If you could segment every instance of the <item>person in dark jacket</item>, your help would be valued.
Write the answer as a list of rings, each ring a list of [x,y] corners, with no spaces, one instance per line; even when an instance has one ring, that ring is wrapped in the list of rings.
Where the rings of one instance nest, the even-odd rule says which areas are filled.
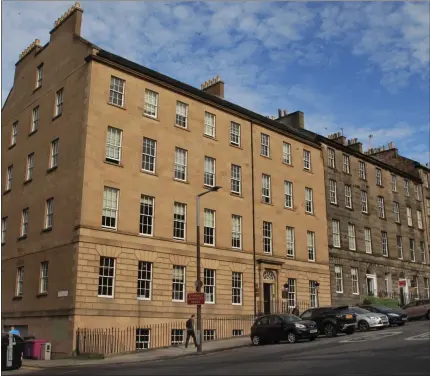
[[[186,347],[187,349],[190,338],[191,337],[192,337],[196,348],[197,346],[197,342],[194,329],[194,319],[195,315],[193,314],[186,322],[186,329],[187,333],[185,345],[185,349]]]

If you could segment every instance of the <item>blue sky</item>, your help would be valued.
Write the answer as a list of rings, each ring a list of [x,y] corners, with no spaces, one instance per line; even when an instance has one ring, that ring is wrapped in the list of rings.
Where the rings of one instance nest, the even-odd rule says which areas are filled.
[[[367,149],[369,133],[373,135],[371,147],[376,147],[394,141],[401,154],[424,163],[430,162],[429,116],[430,112],[429,83],[429,3],[395,2],[241,2],[116,2],[82,1],[81,6],[84,10],[83,37],[103,48],[197,87],[203,82],[219,74],[225,82],[226,99],[265,115],[277,115],[277,108],[285,109],[289,112],[300,110],[305,113],[306,127],[325,135],[342,130],[348,138],[358,137]],[[43,43],[47,42],[54,22],[73,2],[4,2],[2,10],[3,33],[2,44],[2,104],[12,84],[14,69],[19,53],[37,37]]]

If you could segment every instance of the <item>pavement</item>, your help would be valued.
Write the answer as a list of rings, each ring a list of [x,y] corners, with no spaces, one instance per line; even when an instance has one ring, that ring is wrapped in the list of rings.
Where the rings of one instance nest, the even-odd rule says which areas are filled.
[[[70,366],[58,368],[49,368],[42,370],[32,370],[31,376],[52,375],[86,376],[91,375],[113,376],[120,375],[170,375],[174,374],[199,375],[289,375],[356,376],[428,376],[430,367],[430,321],[409,322],[403,327],[396,327],[348,336],[340,335],[335,338],[319,338],[313,342],[304,341],[293,344],[283,344],[252,347],[244,347],[215,352],[210,352],[196,356],[184,356],[173,358],[163,358],[118,364],[105,362],[94,365]],[[31,371],[22,369],[9,372],[10,375]]]

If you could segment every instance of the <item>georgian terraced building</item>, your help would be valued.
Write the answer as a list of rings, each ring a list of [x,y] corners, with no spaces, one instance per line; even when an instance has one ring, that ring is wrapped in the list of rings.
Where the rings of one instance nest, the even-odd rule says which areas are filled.
[[[2,318],[4,326],[15,325],[24,333],[51,340],[54,353],[72,353],[76,328],[139,327],[151,340],[146,328],[151,323],[186,319],[196,308],[186,304],[186,294],[193,291],[196,278],[195,195],[215,186],[222,186],[218,192],[213,192],[201,198],[202,244],[202,277],[208,303],[202,308],[205,316],[249,315],[257,311],[270,312],[282,299],[282,286],[289,282],[288,306],[294,306],[298,300],[317,305],[315,282],[319,282],[319,303],[331,304],[323,157],[315,138],[298,131],[294,125],[303,123],[303,114],[299,112],[285,116],[285,125],[223,100],[224,84],[218,77],[197,89],[103,50],[81,37],[82,8],[77,4],[56,22],[47,45],[41,46],[38,39],[22,53],[16,65],[14,84],[2,111],[2,171],[4,178],[2,209]],[[174,334],[181,337],[182,327]]]

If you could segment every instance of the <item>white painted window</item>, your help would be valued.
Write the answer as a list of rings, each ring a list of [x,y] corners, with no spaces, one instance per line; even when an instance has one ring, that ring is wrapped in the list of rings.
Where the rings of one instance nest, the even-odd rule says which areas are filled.
[[[102,227],[114,229],[117,229],[118,216],[119,196],[119,189],[108,187],[104,187],[103,205],[102,212]]]
[[[141,300],[150,300],[152,296],[152,275],[153,263],[144,261],[138,261],[138,270],[137,293],[137,298]]]
[[[409,196],[410,195],[409,190],[409,181],[406,179],[404,179],[404,191],[406,196]]]
[[[365,248],[365,252],[368,254],[372,254],[372,242],[371,229],[369,228],[364,228],[364,236]]]
[[[307,170],[311,170],[311,152],[307,150],[303,150],[303,157],[304,169]]]
[[[425,264],[427,263],[426,251],[425,247],[425,243],[422,241],[420,241],[421,258],[422,263]]]
[[[398,202],[393,202],[393,209],[394,215],[394,219],[396,223],[400,223],[400,219],[399,206]]]
[[[41,262],[40,275],[40,293],[43,294],[47,293],[48,291],[48,268],[49,264],[46,260],[45,262]]]
[[[397,176],[394,174],[392,174],[392,190],[393,192],[397,192]]]
[[[387,232],[383,231],[381,233],[381,240],[382,250],[382,254],[384,257],[388,257],[389,250],[388,245],[388,237]]]
[[[173,265],[172,284],[172,301],[177,302],[184,302],[185,300],[185,292],[186,288],[185,279],[185,266]]]
[[[171,345],[176,345],[183,344],[185,340],[184,339],[184,329],[172,329],[171,332]]]
[[[416,262],[415,247],[415,243],[414,239],[410,239],[409,241],[410,251],[410,259],[412,262]]]
[[[423,183],[426,188],[430,187],[429,186],[429,182],[428,175],[427,173],[423,173]]]
[[[352,189],[350,185],[346,185],[344,186],[345,202],[345,207],[348,208],[352,208]]]
[[[423,223],[422,214],[421,210],[417,210],[417,223],[418,229],[422,230],[423,228]]]
[[[175,202],[174,204],[174,208],[173,231],[173,237],[174,239],[185,240],[186,238],[186,230],[187,212],[187,208],[186,204],[177,202]]]
[[[18,132],[18,127],[19,123],[18,121],[14,123],[13,123],[12,127],[11,138],[10,144],[11,146],[16,144],[17,140]]]
[[[329,182],[329,183],[330,203],[335,204],[337,204],[337,184],[335,180],[330,179]]]
[[[11,190],[12,186],[13,169],[13,165],[9,166],[8,165],[7,172],[5,188],[5,191],[7,191]]]
[[[288,227],[287,225],[286,230],[286,249],[287,257],[292,258],[294,258],[295,254],[295,229],[292,227]]]
[[[38,88],[42,86],[43,76],[43,64],[42,64],[37,67],[36,82],[36,88]]]
[[[143,138],[142,159],[142,170],[146,172],[155,173],[156,169],[157,142],[158,141],[145,137]],[[176,168],[175,171],[176,173]]]
[[[333,247],[340,248],[341,246],[340,226],[340,221],[338,220],[333,219],[332,222],[332,229],[333,243]]]
[[[284,181],[284,187],[285,203],[285,207],[288,208],[293,209],[293,183],[289,181]]]
[[[315,242],[315,233],[310,231],[307,231],[307,239],[308,257],[308,261],[313,261],[313,263],[316,259]]]
[[[54,198],[48,198],[50,199],[46,200],[45,211],[45,229],[48,229],[53,227],[54,207]]]
[[[30,133],[33,132],[34,132],[38,129],[39,121],[39,114],[40,116],[39,106],[38,106],[34,108],[32,112],[32,120]]]
[[[288,282],[288,287],[287,300],[288,308],[292,308],[296,307],[297,302],[296,297],[297,284],[295,278],[288,278],[287,284]]]
[[[62,89],[60,89],[56,94],[56,101],[55,116],[58,116],[62,114],[63,110],[63,94],[64,90]]]
[[[407,214],[407,222],[408,226],[412,227],[413,225],[412,215],[412,211],[410,207],[408,207],[406,208]]]
[[[21,217],[21,224],[20,235],[21,237],[26,236],[28,232],[29,208],[24,208],[26,209],[23,209]]]
[[[232,215],[232,248],[237,249],[242,249],[242,217],[238,215]]]
[[[287,143],[288,142],[283,142],[283,163],[290,165],[292,164],[291,148],[291,144]]]
[[[240,146],[241,142],[241,128],[240,124],[233,122],[231,122],[230,127],[230,144],[236,146]]]
[[[15,296],[22,296],[23,294],[23,289],[24,271],[24,267],[22,266],[17,268],[16,287],[15,292]]]
[[[151,335],[150,329],[146,328],[136,328],[136,351],[145,350],[150,348],[151,338],[150,333]]]
[[[356,238],[355,229],[355,225],[351,224],[348,224],[348,240],[349,250],[351,250],[355,251],[356,249]]]
[[[382,173],[381,169],[377,168],[376,169],[376,185],[378,186],[382,186]]]
[[[232,304],[235,305],[242,305],[242,296],[243,298],[242,291],[242,273],[238,272],[232,272]]]
[[[203,340],[204,342],[214,340],[216,339],[216,330],[214,329],[204,329],[203,336]]]
[[[188,128],[188,104],[182,103],[184,102],[177,101],[176,104],[176,125],[183,128]]]
[[[243,336],[244,334],[244,330],[242,329],[233,329],[232,332],[232,336],[234,337]]]
[[[401,236],[397,236],[396,238],[397,242],[397,249],[398,259],[403,259],[403,241]]]
[[[385,218],[385,213],[384,198],[380,196],[378,196],[378,208],[379,218]]]
[[[241,195],[241,167],[237,165],[232,164],[231,167],[231,192],[237,194]]]
[[[335,168],[335,150],[330,148],[327,149],[328,157],[328,166],[332,168]]]
[[[139,233],[143,235],[154,236],[154,220],[155,202],[155,198],[150,196],[145,195],[141,195],[140,210]]]
[[[186,150],[176,147],[175,150],[175,162],[174,171],[175,169],[174,175],[175,179],[182,181],[186,181],[187,179],[187,165],[188,153]]]
[[[264,253],[269,254],[271,254],[273,250],[273,238],[272,223],[263,221],[263,249]]]
[[[261,145],[260,152],[261,156],[270,157],[270,136],[266,134],[261,133]]]
[[[216,215],[214,210],[208,209],[204,209],[204,244],[207,245],[215,246],[216,236]]]
[[[318,307],[317,291],[316,282],[317,281],[310,280],[309,283],[309,290],[310,302],[310,306],[311,308],[315,308]]]
[[[366,180],[366,169],[365,162],[359,161],[359,178],[363,180]]]
[[[425,297],[430,298],[430,279],[428,278],[424,278],[424,295]]]
[[[109,103],[122,107],[124,106],[125,83],[125,81],[119,78],[112,76],[111,75],[110,90],[109,99]]]
[[[392,278],[390,273],[385,273],[384,283],[385,285],[385,289],[386,293],[391,294],[392,292]]]
[[[343,277],[342,266],[338,265],[335,265],[335,279],[336,293],[343,293]]]
[[[430,198],[428,198],[426,199],[427,215],[430,216]]]
[[[313,213],[313,192],[312,188],[305,187],[305,212],[308,213]]]
[[[271,176],[270,176],[266,174],[262,174],[262,202],[268,204],[272,203],[271,202]]]
[[[204,165],[204,184],[205,186],[214,187],[216,183],[216,172],[215,159],[207,156],[205,156]]]
[[[98,294],[99,297],[114,297],[115,273],[115,267],[116,262],[115,258],[101,256],[100,259],[99,271]]]
[[[6,242],[7,224],[8,217],[4,217],[3,219],[2,217],[1,228],[1,244],[4,244]]]
[[[348,175],[350,172],[350,160],[349,156],[344,154],[343,157],[343,172],[347,173]]]
[[[108,126],[107,132],[106,151],[106,161],[116,164],[120,164],[121,160],[122,152],[122,130],[114,127]]]
[[[210,304],[215,304],[216,292],[216,271],[212,269],[206,269],[205,267],[204,272],[204,287],[205,299],[205,303]]]
[[[158,117],[158,97],[159,97],[158,93],[148,89],[145,89],[145,97],[144,114],[151,117],[156,118]]]
[[[28,155],[27,160],[26,171],[26,175],[25,180],[28,181],[32,179],[33,175],[33,171],[35,162],[35,158],[34,153],[32,153]]]
[[[49,168],[53,168],[57,166],[58,166],[59,152],[59,139],[57,138],[51,142],[50,155],[50,159]]]
[[[216,134],[216,119],[215,115],[208,112],[205,112],[205,123],[204,134],[210,137],[211,137],[215,138]]]
[[[352,267],[351,270],[351,274],[352,290],[352,294],[355,295],[359,295],[359,285],[358,272],[358,268],[354,267]]]

